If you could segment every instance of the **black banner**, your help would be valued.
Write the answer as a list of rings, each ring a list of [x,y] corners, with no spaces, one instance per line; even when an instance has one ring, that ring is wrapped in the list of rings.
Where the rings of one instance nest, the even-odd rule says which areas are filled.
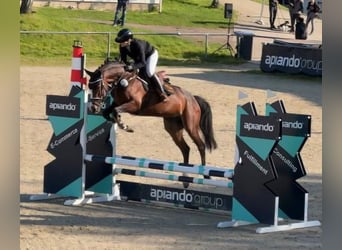
[[[64,96],[51,95],[47,95],[46,108],[46,115],[52,116],[56,116],[74,118],[79,118],[80,116],[80,99],[76,97]]]
[[[175,205],[182,205],[186,208],[193,209],[210,209],[227,211],[231,211],[232,207],[232,199],[231,195],[212,193],[205,192],[187,189],[182,189],[163,186],[159,186],[139,183],[122,181],[121,180],[117,182],[120,183],[120,195],[125,196],[129,200],[140,201],[144,200],[149,201],[153,201],[171,203]]]
[[[263,44],[262,55],[260,66],[261,70],[265,72],[270,72],[277,71],[296,74],[301,73],[313,76],[322,76],[322,49],[320,48],[307,47],[298,45],[272,44]]]
[[[282,134],[284,135],[299,136],[306,137],[310,136],[311,128],[311,116],[309,115],[293,114],[288,114],[270,113],[270,115],[276,117],[280,117],[282,120]]]
[[[240,126],[240,136],[245,136],[254,138],[258,138],[271,139],[277,140],[282,137],[281,136],[280,122],[282,122],[276,117],[273,118],[275,119],[270,119],[270,117],[263,116],[259,116],[241,115]]]

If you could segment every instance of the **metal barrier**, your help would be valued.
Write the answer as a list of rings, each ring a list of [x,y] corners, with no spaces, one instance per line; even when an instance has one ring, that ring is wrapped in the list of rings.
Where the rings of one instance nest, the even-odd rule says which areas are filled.
[[[209,40],[210,35],[211,36],[218,36],[227,37],[228,35],[227,33],[196,33],[180,32],[166,33],[168,32],[157,33],[139,32],[135,32],[136,35],[156,35],[161,36],[159,35],[168,36],[195,36],[204,37],[204,53],[206,58],[208,54]],[[116,32],[62,32],[40,31],[20,31],[20,34],[55,34],[70,35],[79,34],[90,35],[88,34],[95,35],[93,34],[103,35],[107,36],[107,57],[110,57],[111,41],[111,37],[112,35],[116,36]],[[230,37],[231,36],[236,36],[233,34],[229,34]]]

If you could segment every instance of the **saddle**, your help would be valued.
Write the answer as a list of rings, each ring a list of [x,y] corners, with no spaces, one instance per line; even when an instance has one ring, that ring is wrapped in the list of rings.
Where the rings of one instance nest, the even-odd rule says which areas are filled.
[[[167,93],[172,94],[174,93],[174,89],[172,88],[170,80],[168,76],[167,76],[165,71],[160,71],[155,74],[157,75],[159,79],[162,84],[162,86]],[[147,92],[149,89],[149,83],[141,77],[137,76],[138,79],[142,82],[143,86],[143,87]]]
[[[171,85],[170,78],[167,76],[166,71],[160,71],[156,73],[158,74],[157,75],[162,84],[164,89],[167,93],[172,94],[174,93],[174,90]]]

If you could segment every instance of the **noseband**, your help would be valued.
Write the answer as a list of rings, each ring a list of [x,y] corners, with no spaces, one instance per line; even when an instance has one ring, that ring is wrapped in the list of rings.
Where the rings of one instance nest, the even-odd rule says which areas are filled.
[[[91,89],[93,88],[91,87],[90,86],[92,85],[97,86],[95,85],[99,84],[99,90],[100,96],[98,97],[92,97],[89,99],[93,102],[94,101],[101,101],[101,103],[105,102],[110,96],[111,90],[115,87],[110,84],[106,85],[108,86],[108,90],[105,89],[105,85],[103,80],[102,77],[94,81],[89,81],[89,87]],[[101,97],[102,93],[104,93],[104,90],[106,94]]]

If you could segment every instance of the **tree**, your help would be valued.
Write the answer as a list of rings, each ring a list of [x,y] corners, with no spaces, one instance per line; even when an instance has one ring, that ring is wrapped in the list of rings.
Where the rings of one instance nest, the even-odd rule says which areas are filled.
[[[27,14],[32,12],[32,10],[33,0],[21,0],[20,10],[20,14]]]

